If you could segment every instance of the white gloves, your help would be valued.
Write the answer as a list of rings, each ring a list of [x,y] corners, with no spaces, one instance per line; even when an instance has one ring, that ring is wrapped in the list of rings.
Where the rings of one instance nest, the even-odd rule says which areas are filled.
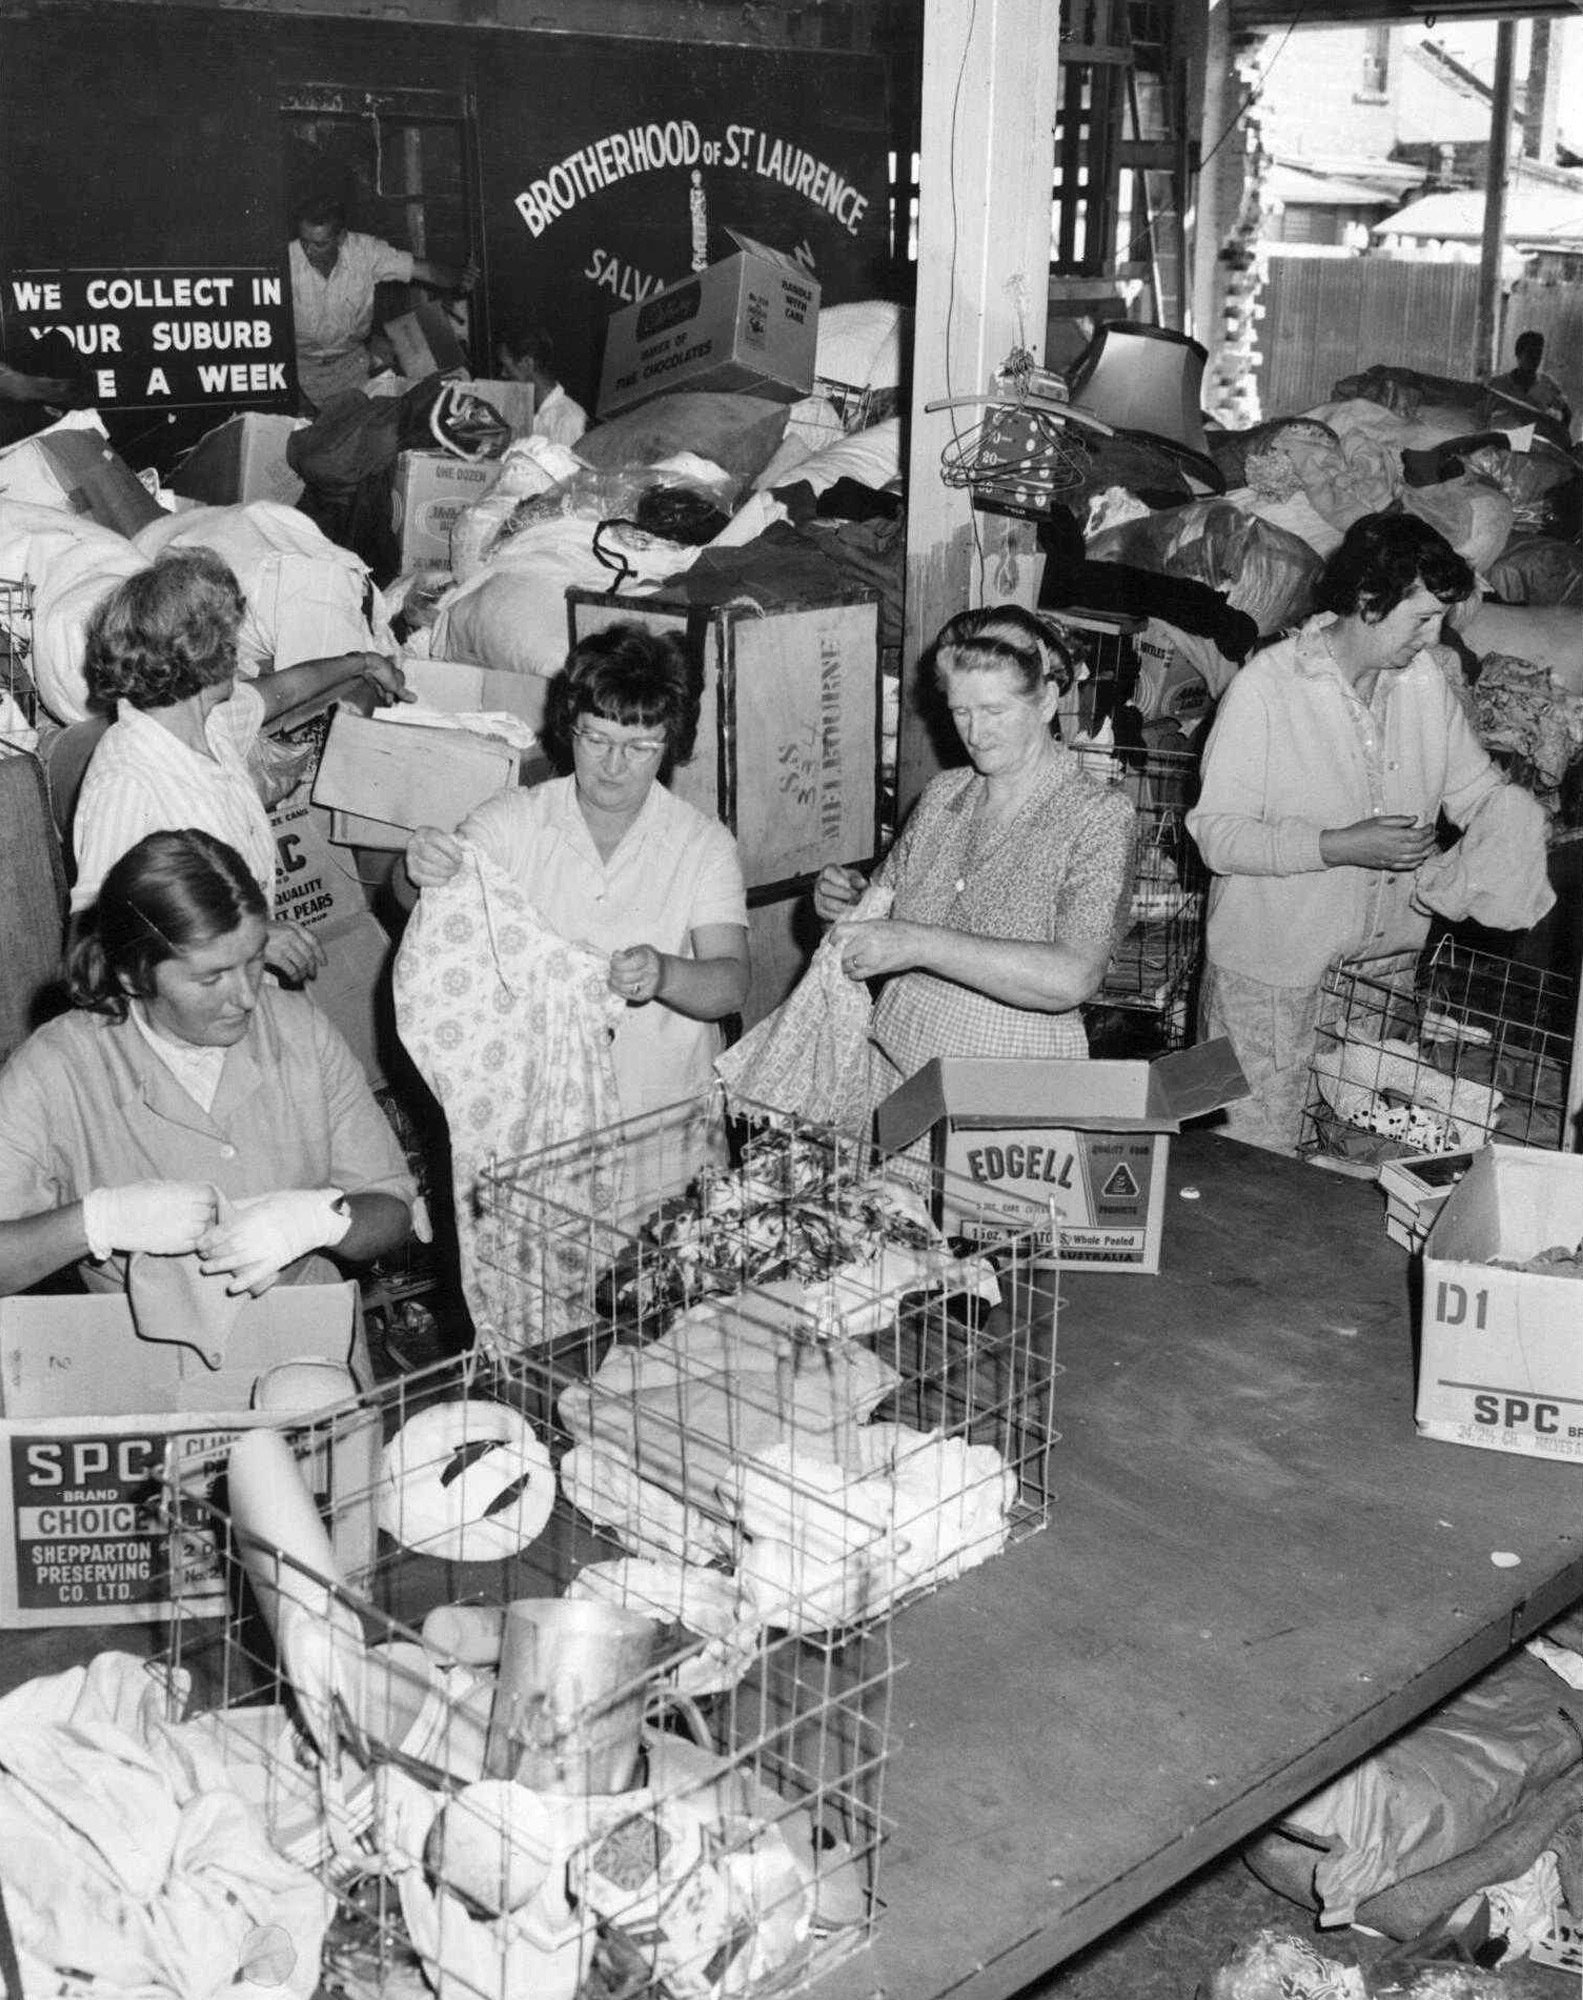
[[[314,1249],[333,1246],[345,1236],[353,1221],[340,1190],[334,1187],[314,1190],[284,1190],[236,1203],[231,1217],[206,1230],[197,1245],[204,1275],[227,1274],[230,1280],[225,1289],[232,1295],[246,1291],[256,1296],[270,1287],[286,1267]]]
[[[167,1181],[151,1181],[91,1189],[82,1199],[82,1218],[89,1251],[100,1262],[115,1252],[177,1255],[193,1251],[214,1222],[217,1210],[216,1190],[208,1184]]]

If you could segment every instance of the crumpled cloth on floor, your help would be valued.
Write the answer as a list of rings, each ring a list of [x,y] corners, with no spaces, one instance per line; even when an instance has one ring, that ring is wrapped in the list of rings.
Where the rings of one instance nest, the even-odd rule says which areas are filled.
[[[1528,930],[1548,913],[1557,900],[1547,877],[1546,816],[1536,799],[1516,785],[1503,785],[1484,800],[1459,839],[1448,851],[1433,855],[1417,872],[1413,902],[1452,921],[1471,920],[1490,927],[1513,931]]]
[[[565,1226],[569,1216],[610,1214],[620,1203],[620,1148],[608,1144],[528,1166],[531,1156],[605,1129],[621,1117],[610,1042],[625,1003],[607,988],[607,958],[550,930],[521,888],[466,842],[465,861],[449,884],[423,891],[394,960],[393,984],[400,1037],[445,1110],[451,1143],[462,1288],[481,1351],[502,1357],[567,1331],[588,1289],[592,1251],[585,1231]],[[514,1183],[481,1204],[479,1175],[492,1159],[511,1169]]]
[[[163,1720],[166,1693],[143,1660],[107,1651],[85,1666],[25,1683],[0,1701],[0,1877],[27,1994],[158,2000],[256,2000],[314,1994],[333,1898],[315,1878],[274,1852],[259,1814],[238,1794],[211,1732]]]
[[[873,1008],[865,985],[848,977],[841,967],[840,943],[832,930],[822,939],[806,972],[786,1000],[716,1059],[714,1067],[734,1101],[756,1104],[815,1124],[860,1130],[871,1106],[868,1032]],[[858,922],[888,917],[895,894],[890,888],[869,886],[845,921]]]

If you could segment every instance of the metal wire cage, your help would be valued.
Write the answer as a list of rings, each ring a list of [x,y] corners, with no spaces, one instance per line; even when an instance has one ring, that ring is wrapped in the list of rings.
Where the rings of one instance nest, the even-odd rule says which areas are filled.
[[[1352,960],[1333,967],[1323,995],[1300,1151],[1369,1162],[1479,1147],[1488,1140],[1562,1150],[1574,1011],[1574,981],[1442,938],[1419,953]]]
[[[794,1991],[862,1945],[876,1925],[892,1656],[889,1628],[817,1646],[769,1627],[721,1569],[629,1560],[567,1500],[556,1376],[533,1358],[507,1368],[469,1358],[409,1376],[357,1401],[290,1422],[278,1532],[243,1495],[233,1456],[229,1495],[190,1461],[167,1479],[174,1603],[165,1673],[172,1701],[219,1751],[279,1852],[315,1877],[328,1895],[322,1987],[359,2000],[416,1988],[418,1973],[446,2000],[520,2000],[520,1995],[650,1995],[703,2000]],[[308,1492],[327,1545],[311,1558],[291,1520]]]
[[[517,1324],[569,1328],[536,1350],[561,1383],[561,1417],[579,1441],[569,1464],[574,1500],[639,1556],[663,1544],[727,1561],[779,1623],[807,1634],[860,1630],[1045,1525],[1050,1512],[1057,1307],[1052,1277],[1042,1267],[1053,1221],[1047,1203],[1029,1203],[1025,1227],[997,1217],[974,1242],[944,1233],[933,1205],[948,1177],[910,1161],[884,1160],[857,1138],[738,1103],[730,1156],[648,1217],[622,1217],[603,1197],[599,1163],[613,1152],[651,1147],[676,1123],[723,1116],[716,1096],[668,1107],[566,1148],[492,1165],[476,1188],[495,1285],[514,1297]],[[970,1207],[975,1191],[966,1182],[950,1192]]]
[[[983,417],[954,435],[941,453],[941,479],[948,486],[969,488],[975,503],[1018,513],[1043,513],[1063,494],[1080,489],[1088,475],[1091,454],[1064,414],[1028,401],[992,404]]]
[[[1127,793],[1137,814],[1133,886],[1127,926],[1116,947],[1095,1004],[1154,1016],[1164,1047],[1177,1050],[1190,1043],[1197,985],[1203,962],[1209,873],[1186,826],[1186,814],[1198,795],[1198,758],[1190,752],[1078,747],[1076,751],[1090,775]]]
[[[32,727],[38,720],[39,702],[31,671],[34,634],[34,592],[31,580],[0,577],[0,697],[9,697],[25,723]],[[4,728],[4,718],[0,715],[0,729]]]

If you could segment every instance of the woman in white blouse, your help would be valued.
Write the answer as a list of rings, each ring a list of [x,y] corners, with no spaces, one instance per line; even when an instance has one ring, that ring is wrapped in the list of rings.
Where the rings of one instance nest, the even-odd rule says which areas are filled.
[[[112,590],[89,623],[85,666],[94,706],[116,715],[87,767],[73,820],[74,914],[90,907],[109,868],[147,833],[196,826],[231,845],[243,856],[268,901],[273,898],[276,854],[269,818],[247,762],[259,735],[275,717],[340,687],[366,680],[382,704],[404,696],[400,669],[379,653],[357,652],[303,663],[250,681],[237,681],[237,637],[246,606],[233,572],[212,550],[195,548],[168,553]],[[270,923],[266,962],[288,980],[311,977],[324,958],[312,934],[290,923]]]

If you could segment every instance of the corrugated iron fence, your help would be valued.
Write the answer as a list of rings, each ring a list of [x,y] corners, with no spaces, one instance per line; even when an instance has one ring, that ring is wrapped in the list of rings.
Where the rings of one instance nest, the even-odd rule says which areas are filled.
[[[1292,414],[1332,399],[1334,382],[1378,363],[1408,368],[1465,379],[1473,347],[1479,270],[1474,265],[1395,262],[1383,260],[1271,257],[1260,343],[1259,395],[1264,418]]]
[[[1467,380],[1475,330],[1478,269],[1470,264],[1271,257],[1261,337],[1260,400],[1264,417],[1295,413],[1331,399],[1335,381],[1379,363]],[[1511,366],[1513,339],[1524,329],[1538,330],[1546,339],[1545,368],[1560,381],[1575,411],[1583,412],[1583,283],[1519,280],[1507,298],[1500,347],[1503,366]]]

